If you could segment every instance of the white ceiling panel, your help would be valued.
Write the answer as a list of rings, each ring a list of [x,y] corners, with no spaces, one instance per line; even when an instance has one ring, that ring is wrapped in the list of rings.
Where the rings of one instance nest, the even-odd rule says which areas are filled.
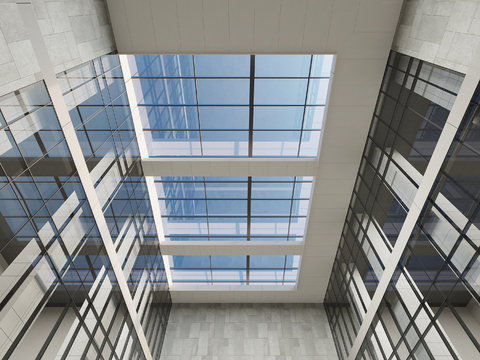
[[[385,66],[402,4],[401,0],[386,1],[378,0],[306,0],[290,1],[268,0],[201,0],[197,1],[179,0],[150,0],[150,8],[145,5],[146,0],[107,0],[119,53],[149,53],[153,54],[180,53],[184,54],[215,53],[273,53],[337,54],[337,59],[319,161],[308,164],[293,164],[261,162],[230,161],[198,167],[185,163],[165,162],[161,164],[145,164],[145,171],[156,175],[160,166],[169,174],[184,175],[221,174],[228,172],[230,176],[241,176],[251,172],[259,175],[288,174],[298,175],[294,171],[313,172],[316,176],[313,204],[304,245],[298,285],[294,291],[280,291],[275,288],[265,288],[260,291],[231,289],[218,291],[212,288],[193,291],[186,289],[172,288],[173,302],[323,302],[336,250],[345,218],[350,195],[353,187]]]

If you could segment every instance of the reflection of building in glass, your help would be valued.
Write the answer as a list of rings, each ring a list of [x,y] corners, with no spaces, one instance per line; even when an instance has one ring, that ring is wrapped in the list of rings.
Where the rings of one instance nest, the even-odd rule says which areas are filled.
[[[478,136],[480,92],[480,1],[344,1],[340,0],[258,1],[110,0],[40,1],[0,2],[0,355],[1,359],[112,360],[134,359],[157,360],[433,360],[467,360],[480,358],[480,177]]]
[[[2,150],[1,155],[2,182],[1,195],[1,271],[2,305],[0,325],[3,337],[0,350],[2,358],[27,359],[99,358],[144,358],[134,323],[138,321],[152,355],[160,354],[171,302],[146,184],[139,162],[138,149],[118,56],[112,55],[96,59],[58,76],[82,153],[104,217],[104,224],[98,223],[94,217],[81,180],[70,151],[72,138],[66,141],[43,81],[0,98]],[[107,226],[108,240],[99,230],[99,226]],[[134,321],[127,303],[134,305]]]
[[[245,148],[245,154],[236,151],[234,155],[255,156],[257,133],[296,134],[294,145],[266,137],[266,147],[278,146],[277,156],[304,156],[309,132],[320,133],[327,89],[318,94],[316,81],[325,81],[322,86],[328,86],[329,63],[321,79],[311,75],[321,70],[323,57],[303,56],[257,57],[257,73],[268,79],[247,78],[246,102],[240,106],[221,99],[228,91],[207,76],[218,76],[222,61],[228,68],[239,59],[246,61],[248,76],[255,65],[255,57],[199,56],[196,70],[208,78],[153,79],[163,86],[137,87],[135,77],[124,79],[123,72],[133,72],[128,62],[122,70],[119,55],[106,55],[61,73],[55,78],[62,96],[52,103],[45,82],[40,82],[0,98],[1,123],[3,136],[1,163],[3,174],[2,202],[3,234],[2,266],[4,317],[2,329],[6,336],[1,355],[12,358],[131,358],[158,357],[163,344],[171,303],[167,282],[185,285],[296,285],[301,255],[179,255],[161,256],[157,228],[163,241],[230,243],[251,241],[275,247],[280,243],[303,243],[313,182],[313,176],[179,177],[144,177],[140,156],[146,144],[147,156],[157,145],[144,140],[143,134],[178,131],[196,132],[201,142],[197,149],[206,156],[209,145],[215,153],[232,155],[227,148]],[[294,98],[291,105],[256,105],[258,100],[249,103],[252,84],[263,80],[298,83],[291,93],[284,89],[286,99]],[[203,93],[208,96],[217,91],[218,103],[187,102],[188,82],[201,89],[203,80],[209,86]],[[145,71],[155,71],[155,62],[182,60],[193,65],[193,56],[152,57],[144,56],[138,60],[152,62]],[[245,145],[225,143],[225,132],[247,134]],[[295,76],[299,78],[273,79],[267,63],[277,63],[276,76]],[[68,112],[67,125],[56,117],[63,104]],[[183,155],[182,146],[173,135],[175,155]],[[317,155],[320,136],[316,136],[309,156]],[[127,94],[126,85],[133,83],[135,91]],[[292,65],[299,73],[285,73]],[[145,107],[141,99],[155,99]],[[210,135],[215,140],[210,146],[206,140]],[[155,224],[154,210],[160,216]],[[230,118],[239,113],[243,119]],[[139,103],[128,104],[132,98]]]
[[[289,55],[285,56],[273,55],[195,55],[158,55],[128,56],[128,62],[133,80],[136,101],[140,107],[139,112],[151,157],[183,156],[204,157],[316,157],[317,153],[333,60],[332,55]]]
[[[478,215],[478,181],[476,161],[479,157],[476,130],[478,100],[475,92],[439,172],[430,175],[432,155],[444,129],[451,126],[447,120],[463,80],[462,75],[392,52],[390,57],[360,169],[325,302],[337,349],[341,358],[347,358],[379,286],[379,282],[387,270],[391,276],[362,344],[356,359],[421,359],[472,359],[479,356],[478,332],[480,328],[478,282]],[[418,189],[427,176],[433,180],[425,204],[415,203]],[[401,232],[409,215],[416,212],[409,234]],[[392,259],[400,241],[404,243],[397,262],[393,263]]]

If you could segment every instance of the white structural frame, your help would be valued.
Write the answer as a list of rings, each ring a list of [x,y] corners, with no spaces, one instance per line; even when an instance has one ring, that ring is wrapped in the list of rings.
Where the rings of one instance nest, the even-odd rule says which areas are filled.
[[[239,242],[233,241],[187,241],[177,242],[165,240],[157,192],[154,182],[154,176],[220,176],[224,177],[237,176],[313,176],[304,236],[306,238],[314,193],[315,183],[324,131],[325,120],[327,116],[336,59],[334,54],[330,73],[326,101],[323,116],[319,144],[315,158],[193,158],[189,157],[167,158],[149,158],[147,147],[140,118],[139,111],[127,55],[119,55],[122,68],[127,94],[142,162],[142,168],[145,176],[154,219],[159,239],[161,252],[171,293],[180,292],[196,292],[200,291],[215,292],[264,292],[271,291],[275,292],[296,291],[301,269],[302,257],[299,264],[297,278],[294,285],[225,285],[218,284],[202,285],[173,284],[170,267],[169,256],[176,255],[303,255],[305,241],[294,242],[272,241]]]
[[[33,3],[23,1],[17,4],[41,71],[42,76],[56,112],[67,145],[69,149],[88,202],[91,208],[93,216],[97,226],[125,303],[133,324],[144,355],[147,360],[153,360],[139,317],[120,263],[96,192],[68,111],[68,109],[64,98],[43,38],[35,13]]]
[[[399,261],[406,248],[408,241],[423,207],[432,188],[456,133],[466,111],[472,97],[480,81],[480,49],[478,49],[475,56],[475,60],[467,72],[441,134],[420,184],[396,241],[388,260],[385,264],[385,268],[358,332],[350,352],[347,360],[355,360],[374,318],[387,289]]]
[[[126,55],[119,55],[121,65],[126,89],[128,100],[136,137],[142,162],[142,167],[144,170],[143,162],[148,156],[148,151],[141,123],[139,122],[139,118],[137,102],[131,79],[131,75],[130,68],[128,64],[128,60]],[[160,243],[164,240],[164,234],[159,205],[158,202],[158,197],[153,177],[145,175],[148,195],[150,199],[155,226]],[[164,257],[162,249],[161,249],[167,280],[169,287],[172,285],[172,280],[168,255]]]

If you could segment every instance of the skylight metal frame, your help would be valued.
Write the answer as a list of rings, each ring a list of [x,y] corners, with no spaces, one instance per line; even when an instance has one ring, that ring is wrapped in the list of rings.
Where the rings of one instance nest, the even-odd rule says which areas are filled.
[[[178,80],[183,90],[183,80],[194,80],[195,104],[171,104],[169,99],[166,104],[139,104],[140,107],[169,107],[167,108],[182,107],[187,108],[196,107],[197,124],[198,128],[149,128],[143,129],[152,134],[159,133],[177,132],[198,133],[198,140],[191,141],[189,137],[185,139],[194,144],[198,141],[200,155],[186,155],[193,158],[216,158],[210,155],[205,155],[203,132],[211,132],[248,133],[247,155],[234,155],[235,158],[259,158],[263,157],[284,158],[299,158],[302,150],[302,140],[305,134],[318,132],[319,144],[321,144],[323,125],[318,129],[305,129],[305,119],[308,109],[316,107],[327,109],[327,101],[323,104],[308,104],[310,93],[311,79],[320,80],[328,79],[331,85],[330,76],[312,76],[312,68],[315,55],[310,55],[310,60],[308,68],[308,76],[276,77],[255,76],[255,55],[250,55],[250,62],[249,77],[216,77],[212,76],[198,77],[196,68],[195,55],[192,55],[193,76],[183,76],[180,72],[179,76],[152,76],[144,76],[133,76],[132,79],[150,79],[163,80],[166,92],[168,88],[166,81],[170,79]],[[199,104],[198,80],[236,80],[249,80],[249,104]],[[256,80],[306,80],[305,99],[301,104],[255,104],[255,84]],[[234,128],[202,129],[200,112],[201,107],[248,107],[248,128]],[[303,107],[303,112],[301,116],[301,127],[297,128],[254,129],[255,108],[270,107],[278,108],[282,107],[297,108]],[[295,156],[287,155],[254,156],[254,135],[264,133],[268,131],[274,134],[292,132],[298,133],[299,137]],[[149,156],[151,158],[177,158],[177,156],[169,154]],[[318,156],[318,152],[314,155],[302,156],[302,158],[313,158]],[[233,142],[243,143],[243,140],[233,140]],[[290,144],[296,141],[285,141]],[[151,87],[148,91],[156,91]],[[326,98],[328,99],[329,85]],[[161,71],[165,73],[164,66]],[[221,153],[215,156],[223,156]],[[163,56],[161,60],[163,65]],[[325,116],[324,110],[323,121]]]
[[[319,143],[315,157],[298,157],[301,149],[300,147],[305,123],[306,109],[309,94],[308,94],[313,57],[313,54],[310,59],[309,75],[307,79],[307,87],[305,97],[305,102],[303,105],[302,123],[300,131],[300,137],[298,146],[297,157],[272,157],[253,157],[254,109],[255,108],[253,103],[254,99],[255,79],[262,79],[254,77],[255,69],[251,66],[249,79],[251,84],[249,96],[249,130],[248,128],[249,136],[248,157],[227,157],[223,158],[207,157],[203,157],[203,146],[202,149],[202,157],[162,157],[152,158],[148,156],[148,151],[146,148],[146,143],[143,137],[143,128],[139,121],[138,117],[133,116],[136,130],[139,130],[137,135],[141,137],[144,148],[144,152],[141,151],[142,161],[144,160],[148,163],[148,167],[155,167],[156,161],[150,161],[153,160],[158,160],[166,164],[165,160],[172,163],[173,168],[175,168],[174,163],[182,163],[186,164],[191,163],[193,173],[195,173],[194,168],[199,168],[193,165],[208,160],[208,163],[212,165],[219,162],[226,162],[233,164],[237,161],[249,163],[251,162],[260,164],[262,161],[267,163],[273,161],[276,163],[286,167],[288,163],[292,163],[305,164],[309,170],[308,160],[312,162],[312,165],[315,164],[311,171],[316,172],[316,167],[318,163],[320,148],[323,136],[324,124],[328,107],[328,100],[330,96],[331,86],[331,77],[335,64],[336,57],[334,55],[332,62],[332,66],[329,77],[324,77],[330,79],[326,95],[325,105],[311,105],[316,106],[324,107],[324,111],[322,115],[321,126],[318,130],[312,130],[319,132]],[[247,283],[250,286],[240,285],[206,285],[192,285],[172,284],[171,279],[171,275],[169,266],[168,253],[162,250],[162,254],[167,270],[167,277],[170,285],[174,291],[181,291],[204,290],[208,289],[214,292],[216,288],[220,291],[263,291],[267,290],[274,291],[292,291],[296,290],[301,266],[301,255],[298,267],[297,277],[295,284],[287,285],[265,285],[251,284],[247,277]],[[149,190],[150,198],[157,199],[156,190],[151,176],[147,176],[150,171],[147,171],[146,177],[151,181],[147,181],[147,186],[150,182]],[[312,186],[306,220],[306,226],[308,225],[315,182],[315,177],[313,177]],[[218,250],[218,244],[208,244],[205,248],[201,247],[203,254],[206,250],[208,254],[214,254],[208,251],[209,247],[211,252]],[[161,222],[160,209],[156,205],[153,210],[156,223]],[[165,241],[163,234],[163,227],[157,225],[157,230],[162,229],[160,240],[161,248],[165,249],[161,244],[171,244],[171,241]],[[227,176],[248,176],[250,177],[254,175],[248,169],[246,173],[232,175],[230,172]],[[195,83],[197,103],[196,102],[197,116],[199,116],[199,109],[197,88]],[[276,250],[273,249],[279,245],[271,243],[272,250],[271,255],[277,254]],[[250,59],[251,65],[255,66],[255,56],[251,55]],[[134,91],[132,83],[130,80],[130,86],[127,86],[127,94],[129,91]],[[206,171],[205,173],[197,173],[196,176],[208,176]],[[247,263],[250,259],[250,251],[247,251]],[[198,131],[201,132],[200,118],[199,117]],[[174,173],[174,176],[188,175],[186,174]],[[287,249],[281,246],[285,250],[280,250],[283,256],[288,253],[282,252]],[[124,62],[128,67],[128,61],[125,56]],[[138,106],[135,101],[136,108],[135,110],[138,115]],[[285,105],[273,105],[276,106],[295,106],[293,105]],[[303,241],[299,244],[303,249]],[[269,254],[270,250],[266,250],[265,254]],[[294,175],[302,176],[302,174],[295,173]],[[126,82],[132,78],[125,78]],[[306,235],[307,228],[305,229],[304,237]],[[172,105],[174,106],[187,106],[185,105]],[[290,131],[287,129],[283,129],[282,131]],[[259,107],[263,105],[255,105]],[[299,167],[303,169],[303,165]],[[251,200],[251,192],[249,197]],[[248,205],[248,209],[252,208]],[[250,239],[250,235],[246,237]],[[293,186],[293,191],[296,189]]]

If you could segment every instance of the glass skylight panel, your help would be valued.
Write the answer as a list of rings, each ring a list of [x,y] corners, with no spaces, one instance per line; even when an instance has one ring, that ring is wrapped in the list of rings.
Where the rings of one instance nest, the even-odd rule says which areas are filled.
[[[177,255],[170,256],[170,267],[173,283],[204,285],[278,285],[295,284],[297,278],[300,259],[300,255],[203,255],[197,256],[191,255],[187,256]]]
[[[317,157],[320,145],[334,57],[329,55],[133,55],[128,57],[133,95],[137,100],[136,120],[141,123],[149,157],[273,157],[280,158]],[[274,246],[274,241],[303,241],[312,190],[312,177],[246,177],[155,177],[155,183],[165,241],[192,241],[201,246],[216,246],[199,242],[267,241]],[[260,284],[275,285],[294,284],[297,279],[300,256],[170,256],[172,281],[187,284]]]
[[[333,55],[131,55],[128,59],[146,142],[150,157],[317,157],[333,61]]]
[[[169,241],[302,241],[304,233],[312,185],[312,177],[157,177],[155,181],[163,224],[165,240]]]

